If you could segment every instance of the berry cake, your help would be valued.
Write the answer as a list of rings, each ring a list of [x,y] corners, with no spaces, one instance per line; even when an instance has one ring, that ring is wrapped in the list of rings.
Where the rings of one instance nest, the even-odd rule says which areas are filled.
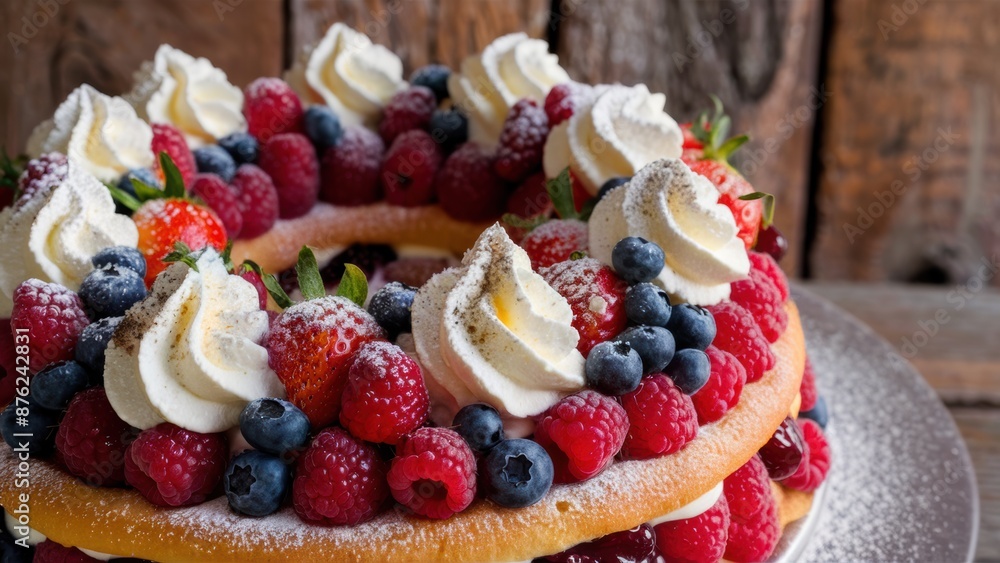
[[[165,45],[136,73],[136,87],[121,98],[81,85],[30,137],[25,158],[5,159],[0,188],[13,190],[0,214],[0,406],[0,451],[3,561],[87,561],[123,558],[156,561],[750,562],[771,558],[786,524],[805,515],[830,466],[825,400],[817,394],[798,315],[777,262],[787,244],[771,224],[769,196],[755,191],[725,159],[746,137],[725,138],[729,123],[719,107],[681,126],[663,111],[666,97],[639,86],[573,83],[543,42],[518,33],[499,38],[455,71],[436,64],[417,69],[405,82],[399,57],[348,27],[337,23],[283,78],[262,77],[241,90],[210,62]]]

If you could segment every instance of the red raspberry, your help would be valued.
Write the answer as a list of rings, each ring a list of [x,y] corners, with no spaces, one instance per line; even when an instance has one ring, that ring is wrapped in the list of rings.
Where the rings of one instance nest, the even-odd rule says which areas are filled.
[[[450,429],[425,427],[419,429],[403,440],[397,451],[388,474],[388,481],[393,497],[400,503],[419,515],[434,519],[444,519],[464,510],[470,505],[476,495],[476,460],[471,449],[458,433]]]
[[[381,181],[389,204],[407,207],[429,204],[434,198],[434,177],[444,158],[441,148],[426,131],[415,129],[398,135],[387,152],[381,168]]]
[[[130,426],[119,418],[108,400],[104,388],[93,388],[81,392],[72,399],[59,427],[56,439],[56,447],[65,466],[70,473],[83,479],[92,486],[116,486],[124,483],[125,452],[134,435]]]
[[[297,133],[301,132],[301,125],[304,111],[301,102],[289,85],[279,78],[264,77],[256,80],[247,86],[244,92],[244,103],[243,112],[247,122],[249,133],[255,137],[263,144],[275,135],[292,132]]]
[[[101,560],[91,557],[74,547],[67,547],[47,539],[35,547],[33,563],[99,563]]]
[[[820,486],[825,479],[830,467],[831,453],[829,446],[822,429],[817,423],[809,419],[798,419],[797,422],[800,427],[807,446],[801,463],[796,473],[780,482],[785,486],[807,492],[813,492]]]
[[[0,404],[5,405],[12,401],[17,387],[16,382],[17,377],[16,366],[16,359],[14,338],[11,329],[11,324],[10,319],[0,319]]]
[[[507,212],[525,218],[530,218],[542,215],[549,215],[553,210],[553,204],[547,190],[547,182],[544,172],[537,172],[526,179],[509,197],[506,208]]]
[[[457,219],[467,221],[483,221],[497,217],[503,212],[508,195],[508,186],[493,172],[491,152],[477,144],[470,142],[461,146],[448,157],[438,174],[435,183],[436,194],[441,206],[447,214]]]
[[[228,186],[222,178],[215,174],[209,173],[198,173],[191,184],[191,193],[205,202],[216,214],[222,222],[225,228],[227,237],[231,239],[237,238],[243,226],[243,218],[237,200],[236,192]]]
[[[534,100],[526,98],[517,102],[508,113],[501,132],[493,170],[502,178],[512,182],[520,182],[541,167],[543,150],[549,131],[548,118],[544,110],[540,108]]]
[[[565,483],[586,480],[598,474],[610,465],[622,446],[629,428],[628,418],[623,406],[613,399],[591,390],[586,390],[565,398],[548,410],[538,422],[535,431],[535,440],[547,450],[555,467],[555,483]]]
[[[627,327],[627,318],[625,312],[625,293],[628,286],[611,268],[592,258],[583,258],[562,262],[540,270],[540,275],[558,292],[567,300],[574,313],[573,326],[581,336],[576,348],[585,356],[599,343],[609,340],[621,333]]]
[[[31,199],[37,194],[47,193],[50,189],[60,184],[66,177],[68,173],[68,160],[66,156],[60,153],[52,152],[38,157],[29,161],[18,179],[19,206]]]
[[[654,374],[643,379],[636,390],[623,396],[621,400],[629,419],[629,430],[622,448],[622,455],[628,459],[646,459],[671,454],[679,450],[696,437],[698,429],[697,416],[691,398],[680,391],[668,376],[661,374]]]
[[[429,412],[429,397],[419,365],[397,346],[387,342],[376,341],[365,344],[355,355],[348,373],[348,382],[343,394],[340,423],[357,438],[372,442],[396,445],[402,437],[417,429],[426,422]]]
[[[321,431],[314,439],[309,447],[298,459],[292,489],[292,495],[295,511],[303,520],[327,525],[355,525],[371,519],[384,504],[389,495],[389,490],[386,480],[387,466],[374,447],[355,438],[342,429],[333,427]]]
[[[807,355],[802,380],[800,386],[800,392],[801,400],[800,411],[807,411],[811,410],[815,407],[818,397],[818,393],[815,380],[815,374],[811,362]]]
[[[745,308],[753,317],[765,338],[772,343],[778,340],[787,327],[788,321],[787,313],[782,305],[783,301],[778,290],[764,272],[752,268],[749,277],[732,283],[730,299]]]
[[[90,322],[84,311],[82,301],[75,293],[58,284],[43,282],[34,278],[21,283],[15,290],[13,296],[13,308],[11,316],[11,329],[13,333],[25,330],[28,338],[28,348],[29,368],[32,373],[36,373],[51,363],[73,359],[76,342],[83,330]]]
[[[417,129],[426,129],[437,106],[437,101],[435,95],[429,88],[422,86],[412,86],[407,89],[396,93],[384,108],[382,119],[379,125],[379,133],[387,145],[392,144],[396,137],[405,132]]]
[[[544,109],[552,128],[571,117],[577,107],[591,97],[593,88],[589,85],[575,82],[567,82],[553,87],[546,96],[544,103]]]
[[[258,163],[261,169],[271,177],[278,194],[280,218],[295,218],[307,214],[317,201],[319,189],[319,166],[314,148],[308,138],[298,133],[281,133],[271,137],[261,148]]]
[[[725,559],[738,563],[747,562],[764,561],[771,555],[781,535],[781,527],[768,473],[761,459],[756,455],[739,469],[724,480],[724,493],[730,509],[729,537],[725,552]]]
[[[413,287],[421,287],[434,275],[443,271],[450,266],[449,258],[411,257],[404,257],[396,260],[386,265],[382,273],[386,282],[397,281]]]
[[[326,150],[322,159],[322,173],[321,200],[337,205],[352,206],[374,203],[383,197],[382,188],[379,178],[382,160],[386,147],[379,136],[365,127],[348,127],[337,145]]]
[[[774,367],[776,360],[767,340],[763,335],[752,315],[738,303],[725,302],[708,308],[716,319],[717,333],[713,345],[736,356],[746,369],[748,384],[757,381],[769,370]]]
[[[699,424],[707,424],[719,420],[738,403],[744,386],[746,382],[746,370],[736,357],[730,353],[710,345],[706,351],[711,363],[711,373],[707,384],[692,396],[693,403],[698,415]]]
[[[789,297],[789,293],[788,280],[775,259],[767,253],[751,251],[748,254],[751,264],[753,270],[762,272],[773,284],[780,294],[781,302],[785,302]]]
[[[658,548],[666,563],[715,563],[721,560],[725,551],[730,523],[730,511],[724,494],[710,509],[696,517],[662,523],[654,527]]]
[[[268,296],[269,294],[260,275],[252,270],[247,270],[240,273],[239,276],[253,285],[258,294],[259,304],[261,310],[267,310],[268,300]]]
[[[208,498],[219,482],[226,467],[228,451],[223,434],[203,434],[190,431],[170,423],[161,423],[155,427],[142,431],[127,449],[125,456],[125,480],[152,503],[159,506],[185,506],[199,504]]]
[[[185,186],[190,186],[197,171],[197,167],[193,154],[189,148],[183,134],[174,126],[161,123],[152,123],[151,127],[153,135],[151,147],[154,157],[153,170],[163,183],[164,177],[159,165],[159,156],[161,152],[166,152],[177,167],[184,181]]]
[[[270,176],[258,167],[252,164],[243,164],[237,170],[229,186],[236,196],[236,200],[243,222],[240,237],[246,239],[254,238],[268,232],[277,220],[279,212],[279,198],[278,193]]]
[[[578,251],[587,252],[589,245],[589,230],[587,224],[579,220],[573,219],[561,220],[557,219],[549,221],[535,228],[524,237],[520,244],[528,254],[531,259],[532,267],[536,270],[570,260],[572,254]]]

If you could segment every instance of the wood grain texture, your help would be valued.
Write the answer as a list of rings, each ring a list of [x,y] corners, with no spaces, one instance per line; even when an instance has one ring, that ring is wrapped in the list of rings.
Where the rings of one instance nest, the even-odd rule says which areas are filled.
[[[144,60],[151,59],[160,43],[168,43],[193,55],[209,57],[215,65],[226,71],[231,81],[241,87],[257,77],[277,75],[281,71],[283,45],[282,0],[214,0],[210,1],[170,0],[143,2],[120,0],[89,2],[70,0],[6,0],[0,4],[0,16],[8,41],[0,50],[0,126],[0,143],[16,152],[22,150],[31,131],[37,124],[50,117],[59,103],[79,84],[88,83],[105,93],[119,94],[131,89],[133,73]],[[50,17],[41,6],[49,3],[58,7]],[[23,19],[45,23],[31,28]],[[25,42],[10,37],[11,33],[24,38]]]
[[[777,195],[777,225],[791,241],[791,250],[782,265],[792,274],[798,273],[805,211],[813,125],[824,94],[815,88],[819,54],[821,7],[820,0],[778,0],[767,2],[744,0],[708,1],[673,0],[628,0],[617,2],[561,1],[558,53],[574,79],[595,83],[600,82],[644,83],[668,96],[667,111],[680,120],[689,120],[710,103],[707,94],[718,94],[734,118],[734,131],[748,132],[753,140],[740,151],[741,159],[736,163],[757,189]]]
[[[825,279],[964,281],[974,275],[980,256],[995,256],[1000,249],[1000,224],[995,220],[1000,207],[1000,161],[992,157],[1000,147],[1000,134],[992,124],[1000,111],[1000,74],[995,71],[1000,42],[995,26],[1000,16],[1000,2],[971,0],[933,1],[856,0],[833,3],[834,15],[827,82],[831,95],[825,111],[822,145],[824,168],[820,182],[818,203],[820,221],[811,263],[815,277]]]
[[[983,563],[1000,561],[1000,409],[966,408],[957,407],[950,410],[967,444],[976,471],[980,502],[980,528],[975,560]]]

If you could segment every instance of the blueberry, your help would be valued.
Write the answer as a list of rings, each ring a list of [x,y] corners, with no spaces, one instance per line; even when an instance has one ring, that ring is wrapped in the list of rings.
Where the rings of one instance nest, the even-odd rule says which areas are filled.
[[[484,462],[487,491],[487,498],[501,506],[509,508],[518,508],[530,506],[543,498],[553,484],[554,468],[551,459],[546,451],[536,442],[525,439],[503,440],[490,451]]]
[[[0,415],[0,431],[5,442],[12,448],[18,448],[22,445],[26,445],[28,451],[32,457],[44,457],[53,451],[56,433],[59,421],[59,412],[43,408],[29,397],[26,405],[24,400],[16,399],[6,407]]]
[[[368,306],[368,311],[382,327],[393,337],[402,333],[411,332],[411,308],[416,292],[416,288],[397,282],[390,282],[374,294]]]
[[[77,342],[75,349],[75,360],[88,370],[93,377],[92,382],[99,385],[103,379],[106,349],[123,317],[106,317],[88,325],[83,330]]]
[[[75,394],[90,386],[90,377],[86,369],[80,364],[74,361],[66,361],[49,365],[33,377],[30,384],[30,395],[38,405],[44,408],[57,411],[65,409]]]
[[[825,429],[829,421],[829,413],[827,404],[824,398],[820,396],[811,410],[807,411],[803,411],[799,413],[800,418],[804,418],[812,420],[818,424],[821,428]]]
[[[439,103],[449,97],[449,93],[447,84],[451,71],[447,66],[438,64],[432,64],[420,68],[414,71],[410,78],[411,85],[428,87],[434,94]]]
[[[151,170],[146,168],[139,168],[129,170],[121,176],[117,184],[119,189],[134,197],[137,196],[135,187],[132,181],[132,177],[134,176],[145,183],[152,186],[160,187],[160,181]],[[116,213],[124,215],[131,216],[133,211],[116,201]]]
[[[86,276],[78,292],[88,315],[94,321],[108,317],[122,317],[128,309],[146,297],[146,289],[143,279],[131,270],[111,264],[100,269],[96,269]]]
[[[643,375],[643,364],[640,356],[627,342],[607,341],[599,344],[592,349],[587,357],[585,367],[586,382],[588,386],[606,395],[617,396],[631,392],[637,388]]]
[[[679,389],[685,394],[692,395],[701,389],[708,381],[711,374],[711,363],[706,353],[697,349],[682,349],[677,351],[665,371]]]
[[[663,371],[673,358],[675,351],[675,344],[673,336],[667,329],[661,327],[639,326],[628,329],[615,338],[616,341],[628,343],[638,354],[642,360],[644,374]]]
[[[219,176],[227,183],[231,182],[236,170],[236,162],[229,152],[217,145],[210,145],[197,148],[193,152],[198,172],[203,173],[213,173]]]
[[[673,306],[670,319],[666,326],[673,334],[678,349],[691,348],[705,351],[713,341],[716,334],[716,324],[713,316],[706,308],[686,303]]]
[[[0,560],[4,563],[33,563],[35,549],[33,546],[21,547],[23,546],[14,542],[22,537],[19,533],[16,538],[7,528],[7,526],[0,523]]]
[[[632,177],[613,177],[605,182],[598,191],[597,198],[599,200],[603,199],[610,191],[628,182]]]
[[[237,455],[230,461],[223,478],[224,490],[231,508],[237,513],[258,517],[270,515],[279,509],[291,483],[291,468],[276,457],[256,450],[247,450]]]
[[[108,265],[112,265],[131,270],[136,273],[139,277],[144,278],[147,270],[146,260],[142,253],[136,248],[124,246],[114,246],[105,248],[99,251],[91,260],[94,268],[100,269]]]
[[[304,117],[304,126],[307,135],[317,150],[321,152],[330,147],[337,146],[343,134],[343,128],[337,115],[328,106],[320,105],[313,105],[306,110]]]
[[[291,453],[304,448],[308,443],[310,424],[308,417],[298,408],[288,401],[275,398],[261,398],[250,402],[241,413],[240,422],[241,433],[248,443],[258,450],[279,456],[289,462]]]
[[[625,309],[628,319],[635,324],[666,327],[671,317],[671,307],[669,298],[666,292],[653,284],[646,282],[629,287],[626,292]]]
[[[225,150],[232,158],[237,165],[252,163],[256,163],[259,152],[259,144],[256,138],[245,132],[235,132],[223,138],[218,141],[219,146]]]
[[[651,282],[663,270],[665,257],[663,251],[659,246],[640,237],[626,237],[617,243],[612,251],[612,265],[616,272],[629,283]]]
[[[429,130],[432,138],[450,152],[468,140],[468,120],[466,116],[456,109],[450,110],[435,110],[429,124]]]
[[[460,409],[454,418],[453,422],[454,430],[460,434],[474,451],[486,452],[504,440],[504,435],[501,417],[497,410],[489,405],[481,403],[474,403]]]

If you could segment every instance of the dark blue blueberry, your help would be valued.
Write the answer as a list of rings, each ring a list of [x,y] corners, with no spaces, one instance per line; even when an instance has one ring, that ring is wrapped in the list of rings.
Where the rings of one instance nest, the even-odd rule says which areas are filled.
[[[682,392],[688,395],[692,395],[702,388],[708,381],[711,373],[711,363],[706,353],[697,349],[683,349],[676,352],[673,359],[667,367],[665,372]]]
[[[231,508],[237,513],[257,517],[261,517],[274,513],[279,509],[291,483],[291,468],[276,457],[256,450],[247,450],[237,455],[230,461],[223,478],[224,490]]]
[[[411,308],[416,292],[416,288],[397,282],[390,282],[373,295],[368,307],[368,311],[382,327],[393,337],[402,333],[411,332]]]
[[[91,320],[95,321],[107,317],[121,317],[135,304],[145,298],[147,293],[143,278],[131,270],[117,266],[112,264],[92,271],[86,277],[82,283],[78,293]]]
[[[410,78],[411,85],[428,87],[434,94],[439,103],[449,97],[448,85],[448,81],[451,71],[447,66],[438,64],[432,64],[420,68],[414,71]]]
[[[291,453],[304,448],[308,444],[310,425],[308,417],[298,408],[288,401],[275,398],[261,398],[253,401],[247,405],[241,414],[240,421],[241,433],[248,443],[258,450],[281,457],[284,461],[291,461]]]
[[[451,151],[468,140],[468,120],[466,116],[456,109],[451,110],[435,110],[429,124],[429,131],[433,140],[443,146],[446,151]]]
[[[106,317],[88,325],[82,332],[75,347],[75,359],[91,373],[92,383],[101,384],[103,379],[106,349],[123,317]]]
[[[338,117],[329,106],[322,105],[312,105],[306,111],[304,117],[305,132],[312,143],[320,153],[326,149],[337,145],[343,134],[343,127]]]
[[[134,176],[150,186],[160,187],[160,181],[151,170],[146,168],[139,168],[137,169],[132,169],[123,174],[117,183],[117,187],[131,196],[136,197],[136,190],[131,178]],[[133,211],[116,201],[116,213],[124,215],[131,216]]]
[[[812,420],[818,424],[821,428],[825,429],[829,421],[829,413],[827,404],[823,396],[819,396],[812,410],[800,412],[799,417]]]
[[[114,246],[105,248],[99,251],[91,260],[94,268],[100,269],[107,265],[112,265],[131,270],[137,274],[140,278],[144,278],[147,270],[146,260],[142,253],[136,248],[125,246]]]
[[[231,182],[236,170],[236,162],[229,152],[217,145],[210,145],[197,148],[193,152],[198,172],[203,173],[213,173],[219,176],[227,183]]]
[[[245,132],[235,132],[223,138],[218,141],[219,146],[225,150],[232,158],[237,165],[246,164],[252,164],[257,162],[259,151],[259,144],[256,138]]]
[[[671,361],[675,352],[675,344],[673,336],[667,329],[661,327],[639,326],[628,329],[615,338],[616,341],[628,343],[638,354],[642,360],[644,374],[662,372]]]
[[[605,182],[598,191],[597,198],[599,200],[603,199],[610,191],[628,182],[632,177],[613,177]]]
[[[656,285],[647,282],[634,285],[628,288],[626,295],[625,308],[628,319],[637,325],[644,325],[666,327],[671,317],[671,305],[667,293]]]
[[[45,457],[53,451],[56,433],[59,421],[59,412],[43,408],[33,400],[29,398],[26,405],[24,400],[16,399],[6,407],[0,415],[0,431],[5,442],[17,453],[27,450],[32,457]]]
[[[0,560],[4,563],[33,563],[35,548],[31,546],[25,546],[15,543],[16,540],[23,539],[19,532],[16,538],[7,528],[7,526],[0,524]]]
[[[484,452],[494,447],[504,439],[502,420],[498,411],[489,405],[481,403],[474,403],[466,406],[459,410],[453,421],[454,430],[460,434],[473,450]]]
[[[665,257],[662,249],[656,244],[639,237],[626,237],[617,243],[612,251],[612,265],[616,272],[629,283],[651,282],[663,270]]]
[[[90,377],[85,367],[74,361],[67,361],[49,365],[33,377],[30,384],[30,396],[41,407],[57,411],[65,409],[76,394],[89,386],[90,382]]]
[[[670,319],[666,326],[673,333],[678,349],[692,348],[705,351],[714,340],[716,333],[716,325],[713,315],[705,308],[695,305],[684,303],[673,307]]]
[[[518,508],[530,506],[543,498],[552,485],[554,470],[552,461],[545,449],[536,442],[525,439],[503,440],[492,449],[483,464],[487,489],[487,498],[501,506],[511,508]]]
[[[637,389],[643,374],[643,363],[639,354],[627,342],[607,341],[595,346],[587,356],[585,367],[586,382],[588,386],[604,394],[614,396],[623,395]]]

